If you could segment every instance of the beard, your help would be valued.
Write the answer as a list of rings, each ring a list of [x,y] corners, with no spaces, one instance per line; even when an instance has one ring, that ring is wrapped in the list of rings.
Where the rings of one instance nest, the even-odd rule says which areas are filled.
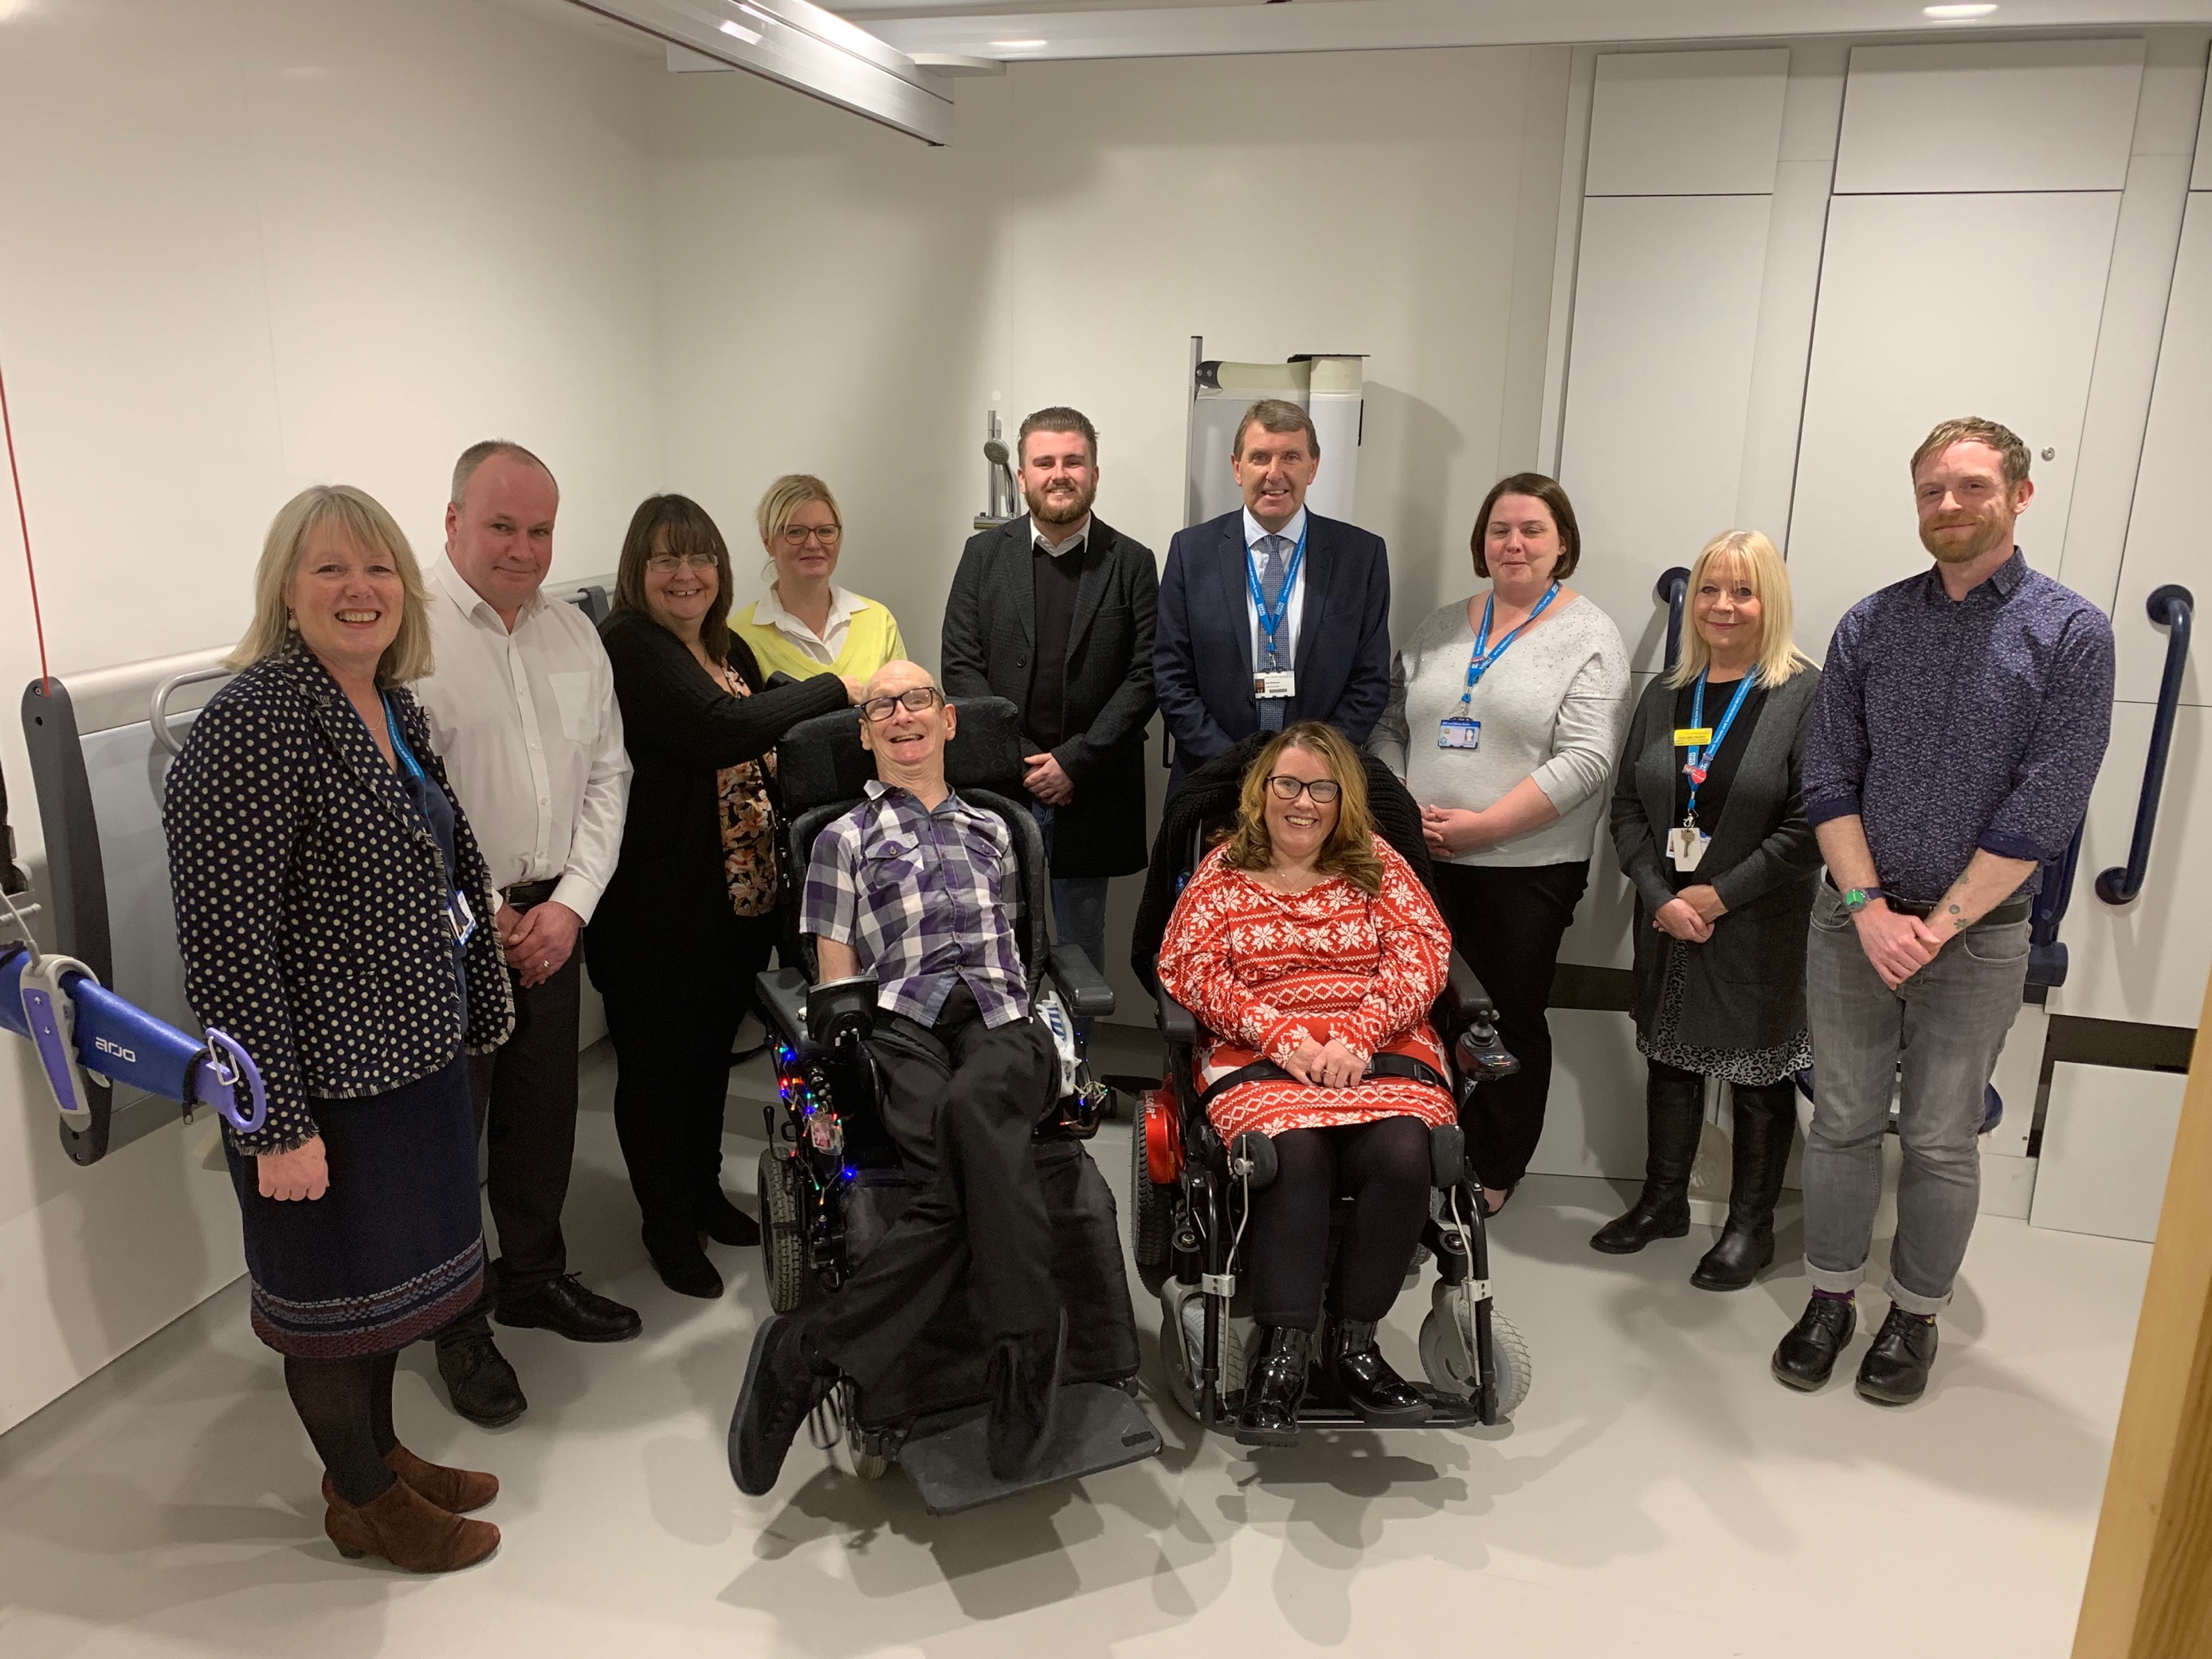
[[[1924,549],[1941,563],[1970,564],[2001,545],[2008,545],[2014,521],[2003,514],[1986,514],[1971,520],[1973,533],[1962,539],[1954,537],[1941,539],[1925,525],[1919,532]],[[1936,528],[1955,531],[1969,521],[1954,519]]]
[[[1094,486],[1087,489],[1079,489],[1069,499],[1055,507],[1042,490],[1024,490],[1024,497],[1031,516],[1039,524],[1063,526],[1079,522],[1091,510],[1096,491]]]

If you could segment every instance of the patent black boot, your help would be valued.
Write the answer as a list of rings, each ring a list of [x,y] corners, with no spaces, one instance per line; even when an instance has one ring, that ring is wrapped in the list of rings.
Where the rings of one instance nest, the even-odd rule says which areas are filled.
[[[1693,1271],[1691,1283],[1702,1289],[1729,1291],[1747,1287],[1775,1256],[1773,1217],[1796,1127],[1795,1085],[1787,1081],[1759,1089],[1740,1087],[1735,1090],[1733,1174],[1729,1216],[1722,1236]]]
[[[1430,1407],[1417,1389],[1398,1375],[1382,1355],[1375,1341],[1376,1323],[1340,1319],[1332,1327],[1328,1347],[1334,1385],[1365,1424],[1375,1426],[1411,1426],[1427,1421]]]
[[[1248,1370],[1243,1404],[1238,1413],[1236,1439],[1239,1444],[1262,1446],[1291,1445],[1298,1440],[1297,1407],[1306,1392],[1312,1333],[1298,1328],[1266,1326],[1263,1349]]]
[[[1607,1254],[1636,1254],[1654,1240],[1684,1237],[1689,1229],[1688,1188],[1704,1123],[1704,1081],[1701,1076],[1651,1065],[1647,1078],[1648,1152],[1646,1177],[1642,1193],[1631,1210],[1599,1230],[1590,1239],[1592,1248]]]

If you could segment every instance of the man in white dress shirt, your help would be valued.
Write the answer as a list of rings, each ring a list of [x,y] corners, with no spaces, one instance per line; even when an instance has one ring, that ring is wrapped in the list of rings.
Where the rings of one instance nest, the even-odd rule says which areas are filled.
[[[558,490],[547,467],[513,443],[486,441],[465,451],[455,468],[447,517],[447,556],[429,580],[434,672],[413,688],[503,903],[495,916],[514,981],[518,1018],[513,1037],[496,1053],[471,1060],[480,1129],[489,1138],[487,1189],[498,1249],[483,1304],[437,1337],[439,1368],[459,1413],[487,1426],[513,1420],[527,1405],[512,1368],[493,1343],[487,1313],[506,1325],[543,1328],[579,1341],[621,1341],[641,1329],[636,1312],[585,1288],[568,1267],[561,1218],[570,1176],[577,1110],[580,967],[578,937],[612,874],[620,848],[630,773],[608,660],[595,629],[580,611],[540,592],[550,563]]]

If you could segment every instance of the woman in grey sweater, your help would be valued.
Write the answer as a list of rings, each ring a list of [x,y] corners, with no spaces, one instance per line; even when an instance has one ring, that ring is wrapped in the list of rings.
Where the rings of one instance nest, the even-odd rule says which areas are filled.
[[[1579,532],[1570,501],[1556,481],[1526,472],[1502,479],[1486,497],[1470,541],[1475,571],[1491,587],[1431,614],[1395,657],[1391,699],[1370,744],[1419,802],[1437,878],[1437,897],[1457,948],[1497,1002],[1501,1039],[1522,1064],[1516,1075],[1479,1088],[1463,1117],[1472,1157],[1493,1215],[1524,1174],[1542,1129],[1553,1060],[1547,1012],[1561,939],[1586,889],[1592,848],[1627,708],[1628,656],[1617,627],[1595,605],[1564,585],[1579,562]]]
[[[1703,549],[1689,575],[1690,629],[1676,669],[1650,685],[1632,717],[1610,817],[1620,863],[1637,890],[1636,969],[1638,1045],[1648,1059],[1646,1183],[1635,1206],[1591,1238],[1597,1250],[1623,1255],[1688,1231],[1687,1185],[1702,1129],[1705,1078],[1719,1078],[1733,1086],[1733,1183],[1727,1227],[1692,1275],[1702,1289],[1743,1288],[1774,1256],[1772,1217],[1795,1127],[1794,1073],[1812,1062],[1805,1004],[1805,941],[1820,857],[1801,797],[1801,765],[1820,674],[1792,644],[1789,580],[1779,552],[1759,532],[1729,531]]]

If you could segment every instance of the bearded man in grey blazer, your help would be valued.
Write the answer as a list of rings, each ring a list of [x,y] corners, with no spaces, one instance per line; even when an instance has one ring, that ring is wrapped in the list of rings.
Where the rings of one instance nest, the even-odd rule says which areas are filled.
[[[1097,436],[1091,422],[1073,408],[1051,407],[1028,416],[1018,431],[1019,478],[1029,513],[969,540],[950,592],[942,631],[943,688],[948,696],[1000,695],[1020,708],[1031,744],[1024,781],[1049,853],[1055,929],[1105,971],[1105,908],[1109,878],[1141,871],[1147,865],[1145,742],[1155,703],[1152,664],[1158,576],[1152,551],[1105,524],[1091,511],[1098,483]]]

